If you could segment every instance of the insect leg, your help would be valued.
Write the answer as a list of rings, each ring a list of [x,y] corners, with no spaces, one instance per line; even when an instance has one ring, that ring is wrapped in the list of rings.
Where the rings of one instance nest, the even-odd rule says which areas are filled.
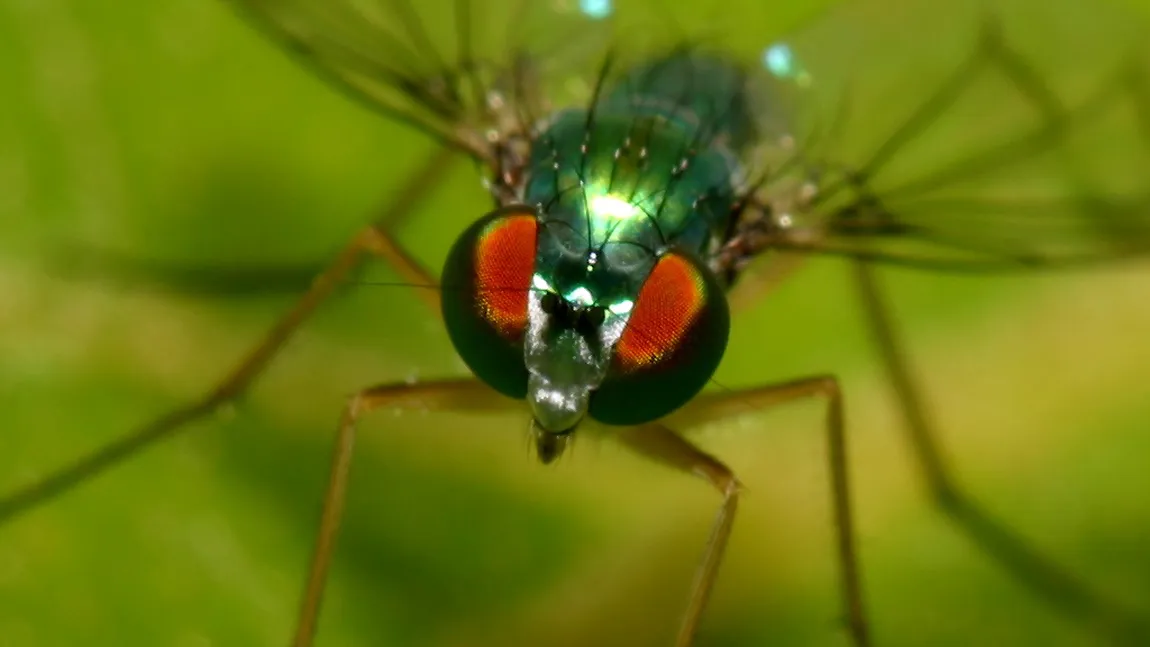
[[[368,388],[353,396],[344,409],[336,435],[328,483],[322,505],[320,522],[292,643],[292,647],[308,647],[312,645],[328,572],[343,511],[354,445],[357,421],[365,414],[382,408],[486,412],[507,410],[519,406],[518,401],[503,397],[482,383],[473,379],[460,379],[411,384],[405,382],[386,384]]]
[[[884,253],[861,244],[868,236],[889,235],[905,226],[897,213],[883,206],[899,199],[908,199],[977,174],[986,174],[1047,150],[1066,138],[1076,124],[1085,124],[1098,110],[1103,100],[1115,94],[1115,84],[1109,83],[1082,104],[1067,108],[1025,58],[1005,44],[997,23],[989,19],[984,22],[976,49],[857,166],[827,161],[812,162],[810,170],[829,174],[799,211],[819,216],[817,225],[800,224],[795,227],[762,226],[759,219],[749,219],[745,228],[737,231],[734,242],[740,243],[734,262],[769,250],[858,256],[933,269],[967,269],[964,265],[942,259],[906,257]],[[895,186],[884,186],[876,192],[875,180],[906,147],[935,127],[938,121],[959,105],[979,80],[994,73],[1008,81],[1015,95],[1038,115],[1038,125],[1004,142],[984,146],[931,172],[918,175]],[[999,265],[1018,266],[1018,258],[1005,257]],[[842,128],[845,117],[839,117],[832,129]],[[846,204],[838,203],[846,194]]]
[[[714,584],[730,533],[737,507],[741,484],[728,466],[700,449],[668,428],[658,424],[650,424],[619,431],[619,437],[622,442],[638,453],[665,465],[703,477],[717,489],[723,497],[692,586],[690,596],[675,643],[676,647],[689,647],[693,642],[701,617]]]
[[[374,223],[360,231],[335,259],[313,282],[311,286],[290,311],[278,321],[260,343],[251,351],[211,390],[197,401],[166,413],[134,431],[88,453],[70,464],[0,498],[0,524],[5,523],[86,481],[161,440],[171,437],[187,425],[210,415],[220,407],[241,395],[300,326],[344,281],[370,253],[391,262],[405,279],[428,285],[430,279],[425,270],[410,258],[383,227]],[[415,182],[382,212],[375,222],[389,224],[395,222],[415,206],[440,177],[427,166],[416,178]],[[431,160],[443,168],[442,153]],[[430,302],[434,296],[430,291],[422,290]]]
[[[758,409],[813,396],[825,397],[827,402],[828,459],[832,484],[837,551],[842,573],[842,589],[848,628],[856,647],[865,647],[871,643],[863,605],[860,572],[855,546],[853,517],[850,503],[842,397],[837,379],[831,375],[815,377],[703,397],[672,417],[673,421],[692,425],[746,412],[748,408]],[[741,485],[729,468],[665,426],[655,424],[632,428],[620,432],[620,439],[635,451],[666,465],[701,476],[719,490],[723,498],[693,584],[689,601],[676,642],[677,647],[687,647],[693,640],[704,608],[715,581],[734,518]]]
[[[1080,581],[1040,554],[1025,541],[988,515],[956,483],[938,445],[923,397],[912,376],[910,367],[871,266],[856,261],[854,273],[871,333],[878,347],[889,378],[900,403],[906,431],[933,501],[981,550],[1058,612],[1081,623],[1117,645],[1150,645],[1150,621],[1092,592]]]

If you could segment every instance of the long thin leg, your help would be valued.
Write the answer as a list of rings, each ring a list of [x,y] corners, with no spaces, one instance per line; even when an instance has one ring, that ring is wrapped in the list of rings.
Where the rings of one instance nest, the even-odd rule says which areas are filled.
[[[837,379],[830,375],[814,377],[700,398],[672,420],[693,424],[744,413],[799,399],[816,396],[827,399],[828,462],[831,476],[837,552],[841,570],[843,600],[849,630],[856,647],[865,647],[871,643],[862,599],[861,578],[855,546],[853,518],[850,499],[842,396]],[[717,575],[730,533],[737,507],[740,484],[730,468],[663,425],[653,424],[620,431],[621,440],[636,451],[667,465],[705,478],[722,494],[723,499],[701,560],[676,642],[677,647],[688,647],[692,642]]]
[[[244,392],[296,330],[363,260],[366,254],[374,254],[391,263],[406,280],[425,285],[431,284],[431,278],[391,237],[382,226],[370,225],[358,233],[285,316],[276,323],[266,336],[221,382],[198,401],[171,411],[130,433],[83,456],[69,465],[0,498],[0,524],[5,523],[116,465],[157,442],[170,437],[190,423],[209,415]],[[434,184],[444,167],[443,154],[437,153],[415,177],[413,182],[377,218],[378,223],[392,223],[412,209]],[[421,296],[433,303],[435,295],[427,290],[420,290]]]
[[[882,203],[898,198],[907,199],[976,174],[986,174],[1049,148],[1066,135],[1073,117],[1087,123],[1099,100],[1095,97],[1074,111],[1068,110],[1026,60],[1004,43],[996,23],[987,20],[983,25],[977,48],[921,102],[895,130],[857,167],[825,160],[813,166],[823,172],[834,171],[804,208],[817,213],[824,205],[831,207],[826,222],[820,222],[816,231],[806,226],[759,231],[760,224],[752,221],[741,235],[747,238],[745,256],[752,256],[765,250],[869,256],[890,262],[904,261],[913,266],[917,261],[913,258],[888,257],[858,244],[860,234],[883,234],[883,225],[895,232],[901,225],[897,215],[886,210]],[[906,147],[935,126],[939,119],[957,106],[980,77],[996,72],[1009,82],[1018,98],[1033,109],[1040,118],[1038,126],[1004,142],[980,148],[933,171],[893,186],[884,186],[880,196],[874,190],[871,183]],[[922,265],[945,269],[947,263],[922,259]],[[844,191],[851,196],[845,206],[835,202]],[[1114,91],[1106,86],[1100,96],[1108,96]]]
[[[888,315],[889,309],[882,297],[873,268],[862,262],[855,262],[854,273],[869,327],[880,352],[889,379],[899,401],[907,433],[933,501],[980,549],[1056,611],[1080,623],[1116,645],[1150,645],[1150,621],[1091,591],[1083,583],[1037,552],[1032,546],[985,513],[956,483],[937,443],[922,395],[917,387],[893,321]]]
[[[319,527],[292,643],[292,647],[308,647],[312,645],[326,581],[343,512],[358,420],[371,411],[383,408],[468,412],[501,411],[516,408],[519,402],[500,395],[482,383],[472,379],[430,382],[421,384],[393,383],[368,388],[353,396],[344,409],[336,435],[328,484],[323,502]]]
[[[723,497],[692,586],[689,599],[675,643],[676,647],[689,647],[692,643],[715,580],[732,526],[737,507],[741,485],[732,471],[718,459],[704,452],[665,426],[653,424],[619,431],[619,438],[635,451],[670,467],[702,477],[715,487]]]
[[[1126,100],[1126,109],[1135,117],[1137,133],[1146,147],[1150,147],[1150,83],[1140,67],[1120,68],[1110,75],[1085,100],[1064,110],[1017,55],[998,54],[990,62],[1003,70],[1025,100],[1045,116],[1039,126],[1015,138],[982,149],[900,185],[884,187],[880,193],[873,192],[868,180],[877,173],[868,165],[859,170],[836,168],[845,178],[827,186],[815,201],[824,200],[849,185],[856,195],[846,206],[829,212],[827,235],[813,237],[808,229],[759,234],[754,248],[851,257],[892,265],[951,272],[986,273],[1068,267],[1119,260],[1122,256],[1145,255],[1146,193],[1098,195],[1083,182],[1084,158],[1065,155],[1068,187],[1083,189],[1072,207],[1069,197],[1065,205],[1090,225],[1092,243],[1077,250],[1042,243],[1051,236],[1038,219],[1030,225],[1036,238],[1033,245],[1014,242],[957,238],[942,225],[936,233],[931,223],[912,217],[905,223],[898,209],[887,209],[887,202],[911,199],[980,174],[991,174],[994,169],[1053,148],[1079,124],[1089,125],[1109,107]],[[931,120],[955,103],[970,75],[964,72],[950,81],[941,95],[948,100],[927,102],[915,115],[910,132],[905,126],[889,141],[900,147],[926,129]],[[917,253],[870,243],[904,229],[912,232],[921,226],[923,230],[910,235],[924,242],[935,235],[935,242],[982,258],[949,257],[926,251]],[[880,161],[890,154],[884,145]]]

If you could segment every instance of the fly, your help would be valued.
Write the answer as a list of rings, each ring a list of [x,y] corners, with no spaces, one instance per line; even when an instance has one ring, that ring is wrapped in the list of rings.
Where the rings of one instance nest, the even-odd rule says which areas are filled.
[[[473,377],[369,386],[350,399],[340,419],[318,533],[292,644],[307,647],[313,642],[347,488],[357,422],[375,410],[528,411],[535,454],[542,463],[555,461],[584,426],[597,423],[644,457],[705,479],[722,499],[679,620],[675,645],[693,645],[726,548],[742,490],[734,471],[681,434],[677,421],[703,422],[804,398],[822,402],[845,627],[858,647],[872,644],[861,579],[847,462],[844,390],[830,372],[747,389],[704,392],[726,352],[732,319],[813,255],[846,256],[928,486],[962,531],[1049,605],[1113,644],[1140,645],[1150,640],[1147,616],[1093,594],[980,511],[955,484],[942,459],[875,275],[876,263],[963,273],[988,273],[1114,261],[1150,253],[1150,195],[1141,165],[1150,155],[1150,92],[1136,28],[1069,3],[1037,12],[1024,1],[999,3],[988,14],[961,2],[943,4],[942,16],[975,34],[962,57],[930,87],[866,88],[848,53],[880,33],[895,40],[931,9],[902,2],[860,29],[866,9],[850,8],[779,41],[756,43],[756,55],[701,38],[661,37],[667,29],[639,31],[605,1],[542,8],[525,2],[507,23],[512,35],[481,44],[494,20],[466,0],[442,7],[454,29],[445,37],[413,3],[348,0],[230,0],[244,18],[340,91],[477,164],[492,200],[457,237],[439,273],[422,266],[392,235],[408,207],[403,199],[359,232],[263,341],[206,397],[0,500],[0,521],[32,509],[229,403],[246,390],[295,330],[370,256],[384,260],[411,285],[439,287],[423,293]],[[882,100],[902,106],[880,136],[850,130],[852,108]],[[1080,154],[1099,141],[1092,127],[1124,127],[1101,160]],[[1093,29],[1111,29],[1110,57],[1073,44]],[[1050,60],[1032,61],[1020,25],[1045,34]],[[962,146],[924,152],[947,129],[980,133]],[[441,154],[426,167],[414,192],[429,190],[445,162]],[[979,93],[996,101],[994,111],[967,105]],[[908,69],[925,63],[890,43]]]

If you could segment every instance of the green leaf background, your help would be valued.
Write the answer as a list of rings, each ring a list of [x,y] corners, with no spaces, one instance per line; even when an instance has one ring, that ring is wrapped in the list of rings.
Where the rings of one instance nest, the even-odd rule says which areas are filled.
[[[147,283],[101,279],[73,267],[70,242],[158,261],[220,266],[317,265],[341,245],[382,197],[394,192],[431,149],[421,137],[374,117],[322,86],[236,20],[222,3],[197,0],[103,3],[74,0],[0,0],[0,489],[9,490],[205,391],[292,302],[286,295],[197,296]],[[279,645],[289,636],[314,531],[334,422],[346,395],[369,383],[462,374],[442,329],[408,290],[365,286],[341,294],[306,327],[240,405],[0,530],[0,647]],[[473,417],[432,411],[376,415],[362,426],[346,520],[320,626],[318,645],[668,645],[718,498],[704,484],[634,458],[607,437],[587,434],[558,466],[541,467],[530,456],[523,417]],[[1097,271],[994,280],[885,273],[950,456],[973,493],[1004,521],[1098,588],[1150,613],[1150,286],[1150,268],[1137,264]],[[879,645],[1093,645],[1099,640],[1051,612],[987,559],[932,507],[921,488],[842,264],[822,260],[739,319],[719,381],[733,387],[831,370],[842,376],[847,396],[851,463],[868,605]],[[699,644],[710,647],[742,645],[843,645],[819,407],[811,403],[713,425],[693,436],[738,472],[749,488]],[[465,163],[401,234],[419,257],[438,264],[460,224],[487,202]],[[798,4],[773,10],[779,30],[815,15],[821,7]]]

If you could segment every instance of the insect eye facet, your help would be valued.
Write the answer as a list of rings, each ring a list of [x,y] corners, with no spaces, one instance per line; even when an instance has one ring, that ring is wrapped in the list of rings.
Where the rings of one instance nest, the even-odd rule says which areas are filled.
[[[605,380],[590,400],[589,412],[595,418],[608,424],[631,425],[657,420],[683,405],[701,390],[717,368],[725,350],[729,333],[729,309],[721,289],[712,274],[691,257],[673,252],[661,257],[641,288],[623,332],[615,346],[610,369]]]
[[[478,378],[505,395],[522,399],[526,393],[528,376],[523,357],[523,339],[527,328],[529,291],[535,269],[537,222],[534,212],[521,207],[495,212],[479,220],[462,233],[449,252],[442,276],[441,308],[448,334],[459,355]]]

